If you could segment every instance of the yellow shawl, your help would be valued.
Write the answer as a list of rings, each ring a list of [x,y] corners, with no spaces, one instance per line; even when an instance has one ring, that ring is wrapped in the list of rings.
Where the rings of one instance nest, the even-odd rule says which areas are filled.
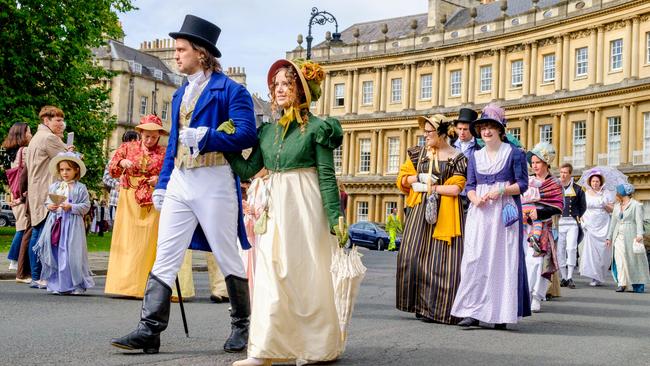
[[[399,190],[408,196],[406,197],[405,203],[407,207],[413,207],[418,204],[422,202],[422,194],[402,185],[402,178],[406,176],[410,176],[417,175],[417,172],[411,160],[407,158],[407,161],[401,165],[399,173],[397,179],[396,184]]]
[[[436,224],[433,235],[434,239],[442,240],[447,242],[450,246],[452,238],[461,236],[460,213],[460,200],[459,196],[452,196],[440,195],[439,210]],[[462,176],[453,176],[445,181],[443,185],[457,185],[461,191],[463,190],[466,182],[466,178]]]

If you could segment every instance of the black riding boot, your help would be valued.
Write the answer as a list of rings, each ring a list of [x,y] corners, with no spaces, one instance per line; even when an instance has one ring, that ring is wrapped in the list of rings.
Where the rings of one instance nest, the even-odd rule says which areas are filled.
[[[145,292],[142,304],[141,319],[136,329],[127,335],[119,338],[113,338],[110,343],[116,347],[123,349],[131,350],[142,349],[144,353],[151,354],[159,353],[160,341],[160,333],[166,329],[170,314],[170,308],[172,289],[154,275],[150,273],[147,283]]]
[[[226,285],[231,306],[231,334],[224,344],[223,348],[227,352],[238,352],[242,351],[247,347],[249,332],[250,301],[248,283],[247,279],[240,278],[233,275],[230,275],[225,278]]]

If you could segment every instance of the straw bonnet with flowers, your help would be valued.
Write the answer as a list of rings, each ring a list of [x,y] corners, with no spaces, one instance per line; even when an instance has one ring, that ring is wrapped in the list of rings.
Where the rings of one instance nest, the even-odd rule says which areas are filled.
[[[270,173],[265,184],[268,201],[254,226],[260,244],[256,246],[255,298],[264,299],[269,301],[253,301],[248,350],[248,356],[262,359],[271,357],[295,359],[308,354],[310,361],[326,361],[336,359],[341,352],[347,318],[350,308],[337,308],[335,297],[333,254],[339,245],[347,241],[345,224],[338,220],[342,216],[332,151],[341,145],[343,133],[339,121],[332,118],[320,119],[309,112],[310,103],[321,98],[320,86],[325,74],[321,66],[311,61],[281,59],[271,64],[267,79],[274,111],[279,111],[281,115],[276,122],[262,124],[258,130],[258,144],[246,159],[239,153],[225,153],[232,169],[242,179],[249,179],[264,168]],[[276,100],[276,92],[288,96]],[[291,299],[281,294],[293,293]],[[300,314],[311,313],[308,319]],[[314,342],[303,342],[310,338]],[[289,329],[285,324],[293,324]],[[347,258],[356,258],[351,254]]]

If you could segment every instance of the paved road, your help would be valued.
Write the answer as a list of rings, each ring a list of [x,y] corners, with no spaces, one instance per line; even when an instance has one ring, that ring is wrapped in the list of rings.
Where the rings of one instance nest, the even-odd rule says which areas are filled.
[[[364,261],[368,269],[354,316],[346,352],[336,365],[638,365],[650,365],[650,294],[615,293],[613,283],[601,288],[589,288],[586,281],[579,280],[577,290],[565,290],[562,298],[544,304],[544,312],[525,319],[512,330],[473,329],[465,330],[458,327],[424,323],[394,309],[394,281],[395,253],[364,251]],[[223,353],[221,346],[228,334],[228,305],[208,303],[207,273],[195,273],[198,298],[185,306],[189,317],[190,339],[184,336],[178,306],[174,304],[169,328],[162,336],[161,353],[156,355],[126,354],[108,345],[110,337],[124,334],[133,328],[139,316],[140,301],[108,298],[102,295],[104,277],[97,277],[97,288],[82,297],[48,295],[42,290],[34,290],[10,281],[0,281],[0,365],[68,364],[83,365],[124,365],[141,364],[164,365],[227,365],[242,356]]]

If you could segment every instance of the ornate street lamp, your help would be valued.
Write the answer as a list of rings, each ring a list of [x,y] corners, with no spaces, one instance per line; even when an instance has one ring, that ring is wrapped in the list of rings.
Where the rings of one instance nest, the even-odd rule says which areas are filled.
[[[311,59],[311,44],[313,39],[311,31],[312,25],[317,24],[324,25],[327,23],[335,23],[335,31],[332,35],[332,39],[331,42],[337,42],[337,43],[341,41],[341,35],[338,31],[338,23],[335,17],[330,13],[326,11],[320,11],[314,6],[312,9],[308,27],[308,34],[306,38],[307,42],[307,46],[306,57],[307,60]]]

